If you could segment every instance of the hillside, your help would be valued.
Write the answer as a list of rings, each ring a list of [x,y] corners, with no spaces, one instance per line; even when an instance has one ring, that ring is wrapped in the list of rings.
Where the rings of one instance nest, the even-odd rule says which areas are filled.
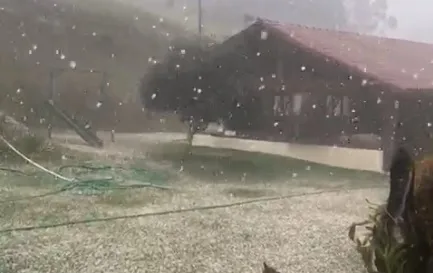
[[[79,1],[23,0],[2,0],[0,6],[0,89],[2,93],[1,108],[32,125],[37,125],[44,116],[44,112],[41,106],[42,98],[41,93],[48,95],[50,86],[49,75],[52,68],[68,68],[56,82],[57,97],[55,101],[68,111],[88,116],[93,122],[102,126],[111,126],[116,118],[123,127],[136,128],[131,119],[136,119],[138,123],[143,119],[142,106],[136,98],[136,90],[139,79],[153,60],[162,58],[167,51],[172,40],[178,37],[184,37],[189,35],[180,28],[146,12],[119,4],[91,5]],[[111,99],[101,107],[97,107],[102,79],[101,73],[79,73],[68,67],[72,63],[76,64],[76,70],[83,69],[107,72],[107,82],[104,89],[110,94]],[[132,125],[127,125],[126,120]]]

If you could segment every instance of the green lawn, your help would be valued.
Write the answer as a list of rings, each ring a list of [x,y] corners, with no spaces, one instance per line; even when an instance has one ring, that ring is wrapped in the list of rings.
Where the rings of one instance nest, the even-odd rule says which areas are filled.
[[[333,167],[285,157],[261,153],[242,151],[227,149],[218,149],[206,147],[192,147],[192,153],[188,156],[184,158],[186,146],[182,143],[159,145],[148,154],[152,159],[170,163],[177,169],[183,169],[183,172],[195,178],[214,182],[235,181],[243,181],[252,183],[259,182],[274,182],[281,181],[285,182],[290,181],[297,185],[320,187],[347,185],[357,187],[384,186],[385,176],[374,172],[350,170],[346,169]]]
[[[185,144],[160,145],[150,152],[147,160],[140,159],[121,166],[113,165],[109,162],[81,161],[77,158],[64,162],[40,163],[65,176],[78,178],[78,182],[72,182],[76,187],[63,191],[58,191],[72,183],[56,179],[27,165],[21,169],[27,174],[22,174],[0,170],[0,219],[0,228],[7,228],[14,226],[51,224],[79,219],[101,217],[118,214],[125,214],[126,209],[142,208],[150,205],[170,203],[177,190],[182,191],[183,187],[175,182],[179,181],[180,176],[204,183],[229,183],[224,192],[215,193],[243,198],[256,198],[280,193],[256,183],[284,184],[283,188],[310,187],[319,189],[340,188],[369,188],[386,186],[385,177],[376,173],[341,169],[273,155],[225,149],[218,149],[202,147],[194,147],[188,157],[184,159]],[[151,183],[157,186],[173,186],[176,190],[143,187],[139,184]],[[70,164],[74,167],[61,167],[60,164]],[[34,196],[48,194],[42,198],[30,198]],[[78,163],[86,166],[76,167]],[[183,172],[179,171],[183,166]]]

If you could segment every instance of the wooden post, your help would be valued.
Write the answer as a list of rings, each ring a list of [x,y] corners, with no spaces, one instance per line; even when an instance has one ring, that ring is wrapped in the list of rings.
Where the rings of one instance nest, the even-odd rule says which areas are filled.
[[[55,74],[54,70],[50,71],[50,93],[49,97],[50,103],[54,105],[54,99],[56,90]],[[48,137],[48,139],[51,139],[52,137],[53,117],[49,112],[48,114],[48,124],[47,128],[48,132],[47,131]]]
[[[114,143],[115,141],[115,130],[113,130],[115,129],[111,130],[111,142]]]

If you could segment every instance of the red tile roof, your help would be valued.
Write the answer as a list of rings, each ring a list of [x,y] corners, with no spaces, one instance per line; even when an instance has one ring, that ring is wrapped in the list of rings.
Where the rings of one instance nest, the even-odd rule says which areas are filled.
[[[338,61],[355,68],[380,80],[402,89],[433,89],[433,45],[431,44],[366,35],[362,35],[355,33],[327,30],[296,25],[286,25],[270,21],[261,20],[260,22],[266,27],[277,31],[290,41],[295,42]]]

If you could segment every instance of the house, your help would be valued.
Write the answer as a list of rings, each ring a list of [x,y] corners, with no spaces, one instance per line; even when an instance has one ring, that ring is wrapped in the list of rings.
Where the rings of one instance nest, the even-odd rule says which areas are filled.
[[[218,79],[224,78],[243,97],[254,97],[256,102],[254,107],[249,107],[250,112],[256,111],[260,113],[260,121],[254,126],[240,128],[229,128],[246,137],[278,141],[326,145],[350,146],[356,148],[379,149],[383,150],[383,169],[387,171],[393,150],[396,145],[404,145],[413,149],[415,155],[420,155],[433,149],[433,142],[430,138],[433,125],[433,77],[433,45],[346,32],[334,31],[296,25],[286,25],[271,21],[260,19],[247,28],[223,42],[214,46],[207,56],[206,64],[196,69],[206,69],[209,81],[208,86],[213,84],[210,70],[214,69]],[[351,139],[367,134],[376,136],[379,141],[378,146],[352,143]]]

